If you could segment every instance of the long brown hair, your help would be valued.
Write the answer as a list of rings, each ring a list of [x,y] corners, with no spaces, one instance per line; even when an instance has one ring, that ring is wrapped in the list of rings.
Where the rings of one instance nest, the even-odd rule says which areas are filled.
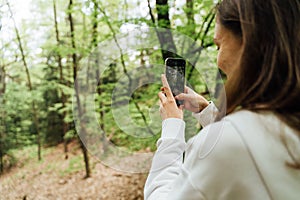
[[[279,118],[295,130],[296,134],[300,137],[300,0],[295,0],[224,0],[217,5],[217,16],[219,23],[236,35],[242,37],[244,47],[239,70],[235,72],[235,76],[227,80],[226,86],[227,108],[227,114],[232,113],[239,105],[243,108],[255,111],[265,110],[274,112]]]

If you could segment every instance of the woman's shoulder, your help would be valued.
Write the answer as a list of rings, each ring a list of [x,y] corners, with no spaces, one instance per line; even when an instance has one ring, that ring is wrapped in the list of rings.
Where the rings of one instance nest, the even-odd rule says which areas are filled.
[[[272,113],[268,112],[262,113],[258,113],[245,110],[240,110],[223,118],[222,120],[207,126],[192,140],[191,157],[193,161],[189,169],[198,171],[199,166],[208,170],[213,177],[209,177],[215,186],[216,182],[212,181],[222,177],[223,183],[225,183],[231,188],[236,188],[245,184],[244,180],[247,180],[246,188],[239,188],[245,191],[243,195],[248,192],[252,195],[259,190],[263,190],[264,187],[274,196],[280,199],[292,199],[299,194],[298,188],[300,187],[300,172],[291,168],[286,167],[285,163],[292,163],[291,157],[282,141],[282,135],[285,135],[287,141],[290,145],[295,157],[300,156],[300,144],[299,140],[291,129]],[[200,188],[205,188],[202,184]],[[248,198],[251,199],[260,199],[258,198]],[[255,188],[250,187],[251,184]]]
[[[211,124],[202,129],[200,133],[189,142],[191,148],[187,153],[187,159],[186,166],[187,170],[192,171],[193,175],[192,181],[196,188],[204,192],[208,199],[218,199],[222,198],[214,191],[219,191],[220,194],[226,190],[229,196],[234,194],[234,199],[263,199],[254,194],[253,191],[259,191],[258,193],[262,196],[266,197],[266,194],[264,190],[252,159],[244,142],[240,135],[239,131],[231,120],[226,117],[222,120]],[[245,115],[240,112],[237,116]],[[246,179],[248,183],[244,183]]]
[[[274,123],[278,123],[279,119],[277,117],[273,112],[269,111],[265,111],[257,112],[244,109],[243,109],[236,111],[226,116],[221,120],[226,121],[228,121],[235,124],[240,123],[248,125],[260,124],[269,121],[267,122],[271,121]]]
[[[300,195],[298,188],[300,187],[300,171],[286,166],[286,163],[293,163],[292,157],[299,161],[300,159],[300,141],[295,131],[282,121],[272,112],[253,112],[245,110],[241,110],[225,117],[222,121],[225,121],[236,130],[253,162],[260,173],[262,178],[266,184],[271,194],[277,197],[283,197],[277,199],[284,199],[284,197],[291,197],[286,199],[295,199],[296,195]],[[275,181],[281,179],[282,182]]]
[[[188,141],[188,147],[193,150],[197,149],[198,158],[203,159],[207,158],[212,154],[216,154],[214,155],[221,158],[221,159],[232,156],[232,152],[241,152],[245,153],[244,149],[245,149],[243,142],[240,137],[238,128],[241,124],[236,127],[235,118],[240,118],[245,115],[249,115],[247,110],[247,114],[243,112],[235,113],[233,115],[227,116],[220,121],[210,124],[206,126],[193,138]],[[247,123],[250,128],[254,124]],[[242,125],[245,126],[246,122]],[[199,148],[193,148],[195,147],[201,147]],[[239,150],[243,149],[243,151]]]
[[[238,134],[246,140],[254,140],[255,138],[259,139],[267,139],[273,138],[273,140],[281,141],[283,135],[290,137],[291,135],[295,135],[295,131],[293,130],[285,123],[274,113],[270,111],[264,111],[256,112],[248,110],[239,110],[223,118],[220,123],[225,122],[231,126],[235,129]],[[265,140],[266,143],[269,140]]]
[[[270,111],[266,111],[256,112],[248,110],[240,110],[228,115],[221,120],[221,122],[227,122],[231,126],[240,134],[251,134],[253,138],[256,135],[268,134],[274,137],[279,137],[280,132],[285,131],[291,132],[293,130],[288,130],[289,128],[286,124],[279,119],[274,113]]]
[[[219,152],[216,154],[227,157],[225,155],[231,156],[232,153],[240,151],[240,152],[247,153],[245,150],[247,150],[247,144],[261,139],[265,135],[269,133],[269,137],[275,137],[277,141],[280,137],[278,129],[279,125],[279,121],[276,116],[271,113],[259,113],[253,112],[246,110],[240,110],[225,117],[220,121],[211,124],[205,127],[197,136],[192,139],[189,143],[198,146],[202,146],[199,150],[200,158],[204,158],[213,152]]]

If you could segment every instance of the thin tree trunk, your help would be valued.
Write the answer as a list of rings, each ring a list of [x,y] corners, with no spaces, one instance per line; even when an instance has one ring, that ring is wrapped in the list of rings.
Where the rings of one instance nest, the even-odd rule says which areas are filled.
[[[64,120],[66,116],[66,112],[65,110],[62,114],[62,123],[63,129],[62,138],[64,145],[64,149],[65,157],[67,160],[68,156],[68,150],[67,141],[65,138],[66,133],[68,129],[68,125]],[[54,20],[55,30],[57,46],[60,47],[61,44],[59,31],[58,27],[57,14],[56,0],[53,0],[53,4]],[[60,84],[64,84],[64,78],[63,71],[62,58],[60,54],[60,52],[58,52],[57,60],[59,69],[60,83]],[[62,106],[63,110],[65,108],[66,100],[66,96],[62,88],[61,91],[61,98]]]
[[[100,101],[99,103],[100,113],[100,127],[102,131],[101,140],[103,146],[102,147],[103,152],[105,153],[107,151],[108,145],[106,139],[105,125],[104,122],[105,112],[103,108],[104,106],[103,102],[99,97]],[[103,92],[101,87],[102,83],[102,81],[100,77],[100,72],[97,68],[96,74],[96,78],[98,82],[97,87],[97,92],[100,98]]]
[[[92,49],[96,47],[97,47],[98,43],[98,17],[99,13],[98,10],[99,6],[97,0],[92,0],[92,1],[94,5],[94,9],[92,15],[92,32],[91,49]]]
[[[5,137],[6,130],[5,125],[5,118],[6,114],[4,110],[3,109],[3,113],[0,115],[2,119],[1,122],[0,126],[2,127],[0,130],[0,176],[4,171],[4,164],[3,157],[5,153],[6,150],[4,149],[5,147],[4,141],[1,140]],[[4,66],[0,69],[0,80],[2,84],[2,86],[0,92],[0,97],[4,94],[5,94],[6,88],[6,81],[5,83],[6,76],[6,72]],[[5,103],[5,100],[0,98],[1,102],[2,107],[4,107]]]
[[[156,0],[157,17],[158,27],[166,29],[164,30],[159,30],[158,33],[159,40],[162,48],[162,52],[163,58],[164,60],[169,57],[177,57],[176,51],[176,47],[174,42],[171,30],[171,23],[169,17],[169,9],[168,0]]]
[[[27,84],[30,92],[34,91],[33,90],[31,79],[31,78],[28,67],[25,54],[24,51],[23,46],[19,32],[18,28],[17,28],[9,2],[7,1],[8,8],[13,21],[16,34],[20,52],[21,52],[22,60],[25,70],[27,78]],[[39,129],[38,113],[37,112],[35,101],[33,99],[32,104],[33,120],[36,130],[37,137],[38,153],[38,160],[41,160],[41,137]]]
[[[4,171],[4,165],[2,151],[0,148],[0,176]],[[0,146],[1,148],[1,144]]]
[[[209,47],[213,45],[213,43],[209,43],[205,44],[205,41],[208,35],[208,33],[212,25],[215,18],[214,11],[212,8],[205,18],[201,26],[200,30],[197,35],[194,39],[195,40],[193,45],[191,46],[189,54],[198,54],[192,64],[192,68],[190,70],[187,74],[187,80],[190,80],[195,69],[196,64],[199,59],[202,50]],[[200,48],[196,49],[194,48],[198,39],[201,39],[201,43]],[[205,26],[206,24],[207,24],[206,28]],[[205,27],[205,29],[203,28]],[[201,36],[202,34],[202,38]]]
[[[196,26],[194,16],[194,1],[192,0],[186,0],[186,8],[185,12],[187,17],[188,23],[187,21],[188,31],[190,36],[194,36],[195,34],[195,30]]]
[[[93,4],[94,4],[94,8],[92,16],[92,34],[91,49],[97,47],[98,43],[98,20],[99,10],[98,12],[99,6],[97,0],[92,0]],[[105,153],[107,150],[106,134],[105,130],[105,126],[104,121],[105,113],[104,108],[103,110],[104,105],[103,101],[99,98],[100,118],[100,127],[102,131],[101,140],[103,145],[102,148]],[[100,97],[101,97],[103,92],[101,87],[102,85],[102,81],[100,75],[101,73],[99,69],[96,70],[97,87],[97,92],[99,96]]]
[[[73,74],[73,78],[75,87],[75,92],[76,100],[80,123],[80,128],[81,138],[79,138],[79,140],[83,155],[84,159],[86,174],[85,178],[90,177],[90,172],[89,159],[88,155],[87,150],[84,144],[86,133],[86,129],[83,123],[82,122],[83,110],[81,105],[79,93],[78,88],[78,83],[76,79],[77,77],[78,62],[76,52],[75,52],[72,55]],[[76,49],[75,38],[75,30],[73,18],[72,13],[73,4],[73,0],[69,0],[68,12],[68,16],[70,24],[71,38],[72,49],[74,50]]]
[[[102,7],[99,6],[99,11],[104,15],[105,19],[106,22],[109,28],[112,33],[114,40],[120,52],[120,56],[121,64],[123,69],[123,73],[127,76],[128,80],[128,91],[130,91],[132,86],[132,79],[130,75],[127,70],[125,62],[123,50],[121,47],[117,38],[117,35],[111,24],[105,11]],[[132,93],[132,101],[134,104],[138,112],[140,113],[144,123],[147,128],[148,132],[152,135],[154,135],[154,134],[151,128],[148,124],[146,118],[145,114],[142,112],[138,103],[136,100],[135,93]]]
[[[157,18],[157,20],[156,20],[151,8],[150,4],[150,0],[147,0],[148,4],[149,13],[156,32],[158,38],[160,43],[163,60],[164,60],[169,57],[177,57],[176,51],[177,52],[176,48],[170,28],[171,28],[171,25],[169,17],[169,11],[168,0],[156,0]],[[158,29],[158,27],[161,28],[165,28],[163,29]]]

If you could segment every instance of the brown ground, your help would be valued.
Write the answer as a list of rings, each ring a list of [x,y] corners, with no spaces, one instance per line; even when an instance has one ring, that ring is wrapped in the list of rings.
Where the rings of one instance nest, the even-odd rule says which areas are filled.
[[[62,145],[46,150],[43,156],[43,161],[37,163],[35,158],[27,158],[25,155],[18,155],[19,162],[17,166],[0,177],[0,200],[6,200],[27,199],[44,200],[80,200],[96,199],[107,200],[143,200],[143,188],[146,178],[146,174],[133,174],[116,171],[103,165],[92,157],[90,157],[92,172],[92,177],[85,179],[85,173],[81,156],[81,152],[77,144],[73,142],[69,147],[70,151],[67,161],[65,160]],[[23,151],[19,154],[26,154]],[[23,161],[21,157],[26,157]]]

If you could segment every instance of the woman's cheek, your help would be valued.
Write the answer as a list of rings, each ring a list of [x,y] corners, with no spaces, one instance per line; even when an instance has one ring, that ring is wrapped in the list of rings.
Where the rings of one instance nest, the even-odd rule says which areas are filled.
[[[224,60],[223,62],[221,55],[220,57],[220,52],[218,52],[217,60],[217,64],[220,69],[226,74],[226,69],[224,67]]]
[[[218,51],[217,62],[218,67],[224,72],[226,76],[230,76],[228,75],[230,74],[232,70],[231,66],[232,66],[231,60],[228,54],[226,54],[222,49]]]

